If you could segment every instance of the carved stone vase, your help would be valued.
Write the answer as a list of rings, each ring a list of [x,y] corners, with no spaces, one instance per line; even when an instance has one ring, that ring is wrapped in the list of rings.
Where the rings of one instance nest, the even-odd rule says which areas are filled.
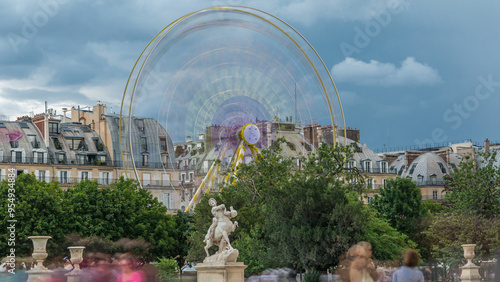
[[[464,244],[460,246],[462,246],[464,250],[464,256],[468,261],[466,265],[464,265],[464,267],[473,266],[472,260],[475,256],[475,252],[474,250],[476,246],[476,244]]]
[[[37,263],[33,270],[40,271],[44,271],[48,270],[43,264],[44,260],[46,259],[48,255],[46,251],[46,249],[47,241],[53,237],[50,236],[31,236],[27,238],[32,239],[34,247],[32,256],[35,260]]]
[[[83,260],[83,250],[86,248],[83,246],[73,246],[68,248],[70,251],[71,258],[70,258],[72,265],[73,263],[74,269],[70,272],[65,275],[80,275],[81,273],[80,265],[79,265]]]
[[[479,267],[472,263],[472,259],[476,256],[475,255],[474,249],[476,245],[474,244],[463,244],[462,246],[464,250],[464,257],[468,260],[467,264],[461,267],[462,272],[461,275],[461,281],[468,282],[473,282],[480,281],[481,278],[479,274]]]

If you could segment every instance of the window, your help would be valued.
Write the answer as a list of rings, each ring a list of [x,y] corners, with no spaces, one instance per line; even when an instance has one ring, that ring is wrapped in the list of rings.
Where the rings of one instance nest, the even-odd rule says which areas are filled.
[[[387,183],[387,179],[382,179],[383,187],[386,187]]]
[[[138,127],[140,133],[144,134],[145,132],[144,120],[140,119],[139,119],[135,121],[137,122],[136,123]]]
[[[437,200],[438,198],[438,191],[433,191],[433,200]]]
[[[58,134],[60,133],[59,128],[59,124],[57,123],[52,122],[50,123],[49,124],[49,134]]]
[[[404,171],[405,167],[405,165],[401,166],[401,167],[398,172],[398,176],[399,174],[401,176]]]
[[[368,161],[364,161],[363,164],[363,168],[364,172],[369,173],[371,172],[371,161],[367,160]]]
[[[19,146],[19,142],[17,141],[11,141],[10,144],[11,148],[18,148]]]
[[[349,160],[347,164],[347,168],[350,169],[352,169],[356,167],[356,163],[355,160]]]
[[[380,164],[381,173],[387,173],[388,171],[388,163],[386,161],[382,161]]]
[[[76,156],[78,157],[77,158],[78,164],[82,165],[85,164],[85,155],[80,154]]]
[[[61,184],[68,184],[68,172],[66,171],[60,171],[59,180]]]
[[[59,165],[60,164],[64,164],[65,162],[65,154],[63,153],[58,153],[57,156]]]
[[[85,151],[87,150],[87,146],[84,139],[82,138],[72,138],[67,140],[66,139],[66,144],[67,144],[70,150],[81,150]]]
[[[180,176],[180,180],[183,184],[185,182],[186,174],[185,173],[181,173]]]
[[[162,161],[162,163],[164,167],[167,167],[168,165],[168,154],[163,154],[161,155]]]
[[[372,200],[373,197],[369,196],[368,197],[367,201],[368,203],[369,204],[370,204]]]
[[[46,181],[46,174],[45,170],[39,170],[38,173],[38,180],[41,181]]]
[[[190,182],[194,182],[194,174],[195,173],[191,172],[189,174],[189,180]]]
[[[20,127],[25,129],[29,129],[29,127],[27,123],[20,123]]]
[[[162,177],[162,186],[169,186],[170,184],[170,175],[168,174],[163,174]]]
[[[110,183],[110,173],[108,172],[102,172],[101,184],[104,185],[109,185]]]
[[[370,178],[368,178],[366,183],[367,187],[367,189],[374,189],[374,180]]]
[[[146,167],[147,165],[148,167],[148,154],[143,154],[142,157],[142,166]]]
[[[14,151],[12,151],[12,162],[19,163],[21,163],[23,161],[22,157],[22,152]]]
[[[430,180],[431,178],[431,183],[432,185],[436,185],[437,183],[437,176],[435,175],[431,175]]]
[[[53,142],[55,147],[55,149],[60,150],[62,149],[62,147],[61,143],[60,143],[58,138],[53,138]]]
[[[44,153],[42,152],[36,152],[35,155],[36,153],[36,158],[35,163],[39,163],[40,164],[44,163]]]
[[[173,209],[173,193],[161,193],[160,196],[160,202],[162,202],[167,208],[168,209]]]
[[[149,186],[151,183],[151,174],[144,173],[143,176],[143,186]]]
[[[445,174],[446,174],[446,169],[442,163],[440,162],[437,163],[440,168],[442,173]]]
[[[160,137],[160,143],[161,151],[167,151],[167,148],[166,137]]]
[[[4,123],[0,123],[0,128],[6,128],[5,124]]]
[[[80,181],[86,180],[89,179],[89,172],[85,171],[82,171],[81,173],[81,177]]]
[[[146,151],[148,150],[147,143],[147,138],[145,137],[141,137],[141,151]]]
[[[106,165],[106,155],[100,155],[98,156],[98,160],[99,160],[101,165]]]
[[[36,149],[40,148],[40,141],[39,143],[36,137],[36,135],[28,135],[28,138],[30,142],[32,147]]]
[[[422,186],[423,184],[423,182],[424,176],[419,174],[417,177],[417,186]]]
[[[418,164],[419,163],[414,163],[411,168],[409,172],[410,175],[412,175],[415,169]]]

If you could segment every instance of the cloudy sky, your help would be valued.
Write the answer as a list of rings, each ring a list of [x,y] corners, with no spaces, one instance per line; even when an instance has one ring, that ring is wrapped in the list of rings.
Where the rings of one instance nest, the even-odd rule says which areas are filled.
[[[362,142],[374,149],[470,139],[480,143],[486,138],[500,142],[500,131],[498,127],[500,98],[500,16],[500,1],[487,1],[374,0],[289,0],[285,1],[249,0],[152,0],[148,1],[48,0],[23,1],[5,0],[0,3],[0,116],[11,119],[23,114],[43,112],[45,100],[53,108],[94,105],[98,99],[118,113],[127,78],[137,57],[150,39],[160,30],[174,20],[190,12],[215,5],[244,5],[261,9],[280,17],[298,30],[314,47],[330,70],[341,97],[348,126],[361,129]]]

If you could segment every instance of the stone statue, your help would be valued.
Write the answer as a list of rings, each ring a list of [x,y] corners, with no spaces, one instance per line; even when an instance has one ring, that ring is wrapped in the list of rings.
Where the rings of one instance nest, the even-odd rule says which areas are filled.
[[[216,200],[212,198],[209,199],[209,204],[212,208],[211,211],[213,215],[212,223],[208,230],[204,240],[206,244],[205,249],[207,256],[203,262],[215,262],[220,263],[231,262],[235,262],[239,252],[231,246],[228,236],[233,232],[238,225],[237,220],[233,223],[230,219],[237,216],[237,211],[230,207],[230,211],[227,211],[225,205],[223,204],[217,206]],[[214,255],[210,256],[208,249],[213,245],[219,246],[219,250]]]

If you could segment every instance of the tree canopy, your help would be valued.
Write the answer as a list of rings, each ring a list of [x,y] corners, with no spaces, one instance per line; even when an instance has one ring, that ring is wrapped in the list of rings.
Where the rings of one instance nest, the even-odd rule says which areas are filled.
[[[16,178],[15,187],[16,246],[16,256],[31,256],[32,244],[27,237],[33,235],[49,235],[53,237],[48,243],[48,249],[50,257],[61,256],[67,253],[66,247],[75,240],[82,242],[81,238],[95,238],[86,241],[103,248],[111,242],[116,242],[124,238],[141,240],[147,245],[141,254],[147,260],[154,260],[158,257],[169,256],[173,257],[177,255],[176,225],[172,216],[166,214],[166,207],[153,197],[149,191],[141,188],[132,180],[121,179],[110,187],[98,188],[97,182],[83,181],[64,192],[57,182],[48,183],[39,181],[31,174],[22,174]],[[7,180],[0,184],[0,208],[7,212],[9,186]],[[8,214],[2,214],[2,220],[0,224],[2,237],[6,236]],[[3,243],[0,247],[0,252],[7,253],[9,246]],[[113,250],[106,248],[103,252]]]
[[[390,225],[400,232],[409,235],[410,237],[417,232],[416,231],[418,221],[424,213],[422,206],[422,198],[420,190],[411,179],[403,178],[396,178],[395,180],[389,179],[384,187],[379,190],[379,195],[375,195],[371,203],[376,210],[385,218],[389,221]]]
[[[382,244],[384,249],[374,248],[374,255],[381,258],[395,259],[409,242],[406,237],[391,227],[385,219],[378,218],[376,213],[363,205],[358,193],[362,188],[363,180],[361,174],[345,169],[344,157],[350,158],[352,152],[351,148],[331,147],[324,144],[315,152],[301,159],[302,167],[297,167],[295,159],[286,157],[281,154],[281,145],[286,142],[278,140],[270,150],[263,150],[261,159],[239,168],[237,182],[224,185],[220,194],[205,195],[196,207],[193,217],[195,229],[190,238],[191,247],[187,259],[193,262],[202,261],[205,256],[202,242],[212,218],[207,198],[212,197],[227,207],[232,206],[237,210],[239,227],[231,235],[232,245],[240,251],[240,259],[248,265],[246,274],[259,273],[266,268],[291,267],[298,269],[325,269],[337,264],[340,256],[346,252],[350,246],[362,240],[368,240]],[[350,181],[355,178],[360,181]],[[389,240],[383,240],[383,235]],[[369,220],[376,218],[373,223]]]

